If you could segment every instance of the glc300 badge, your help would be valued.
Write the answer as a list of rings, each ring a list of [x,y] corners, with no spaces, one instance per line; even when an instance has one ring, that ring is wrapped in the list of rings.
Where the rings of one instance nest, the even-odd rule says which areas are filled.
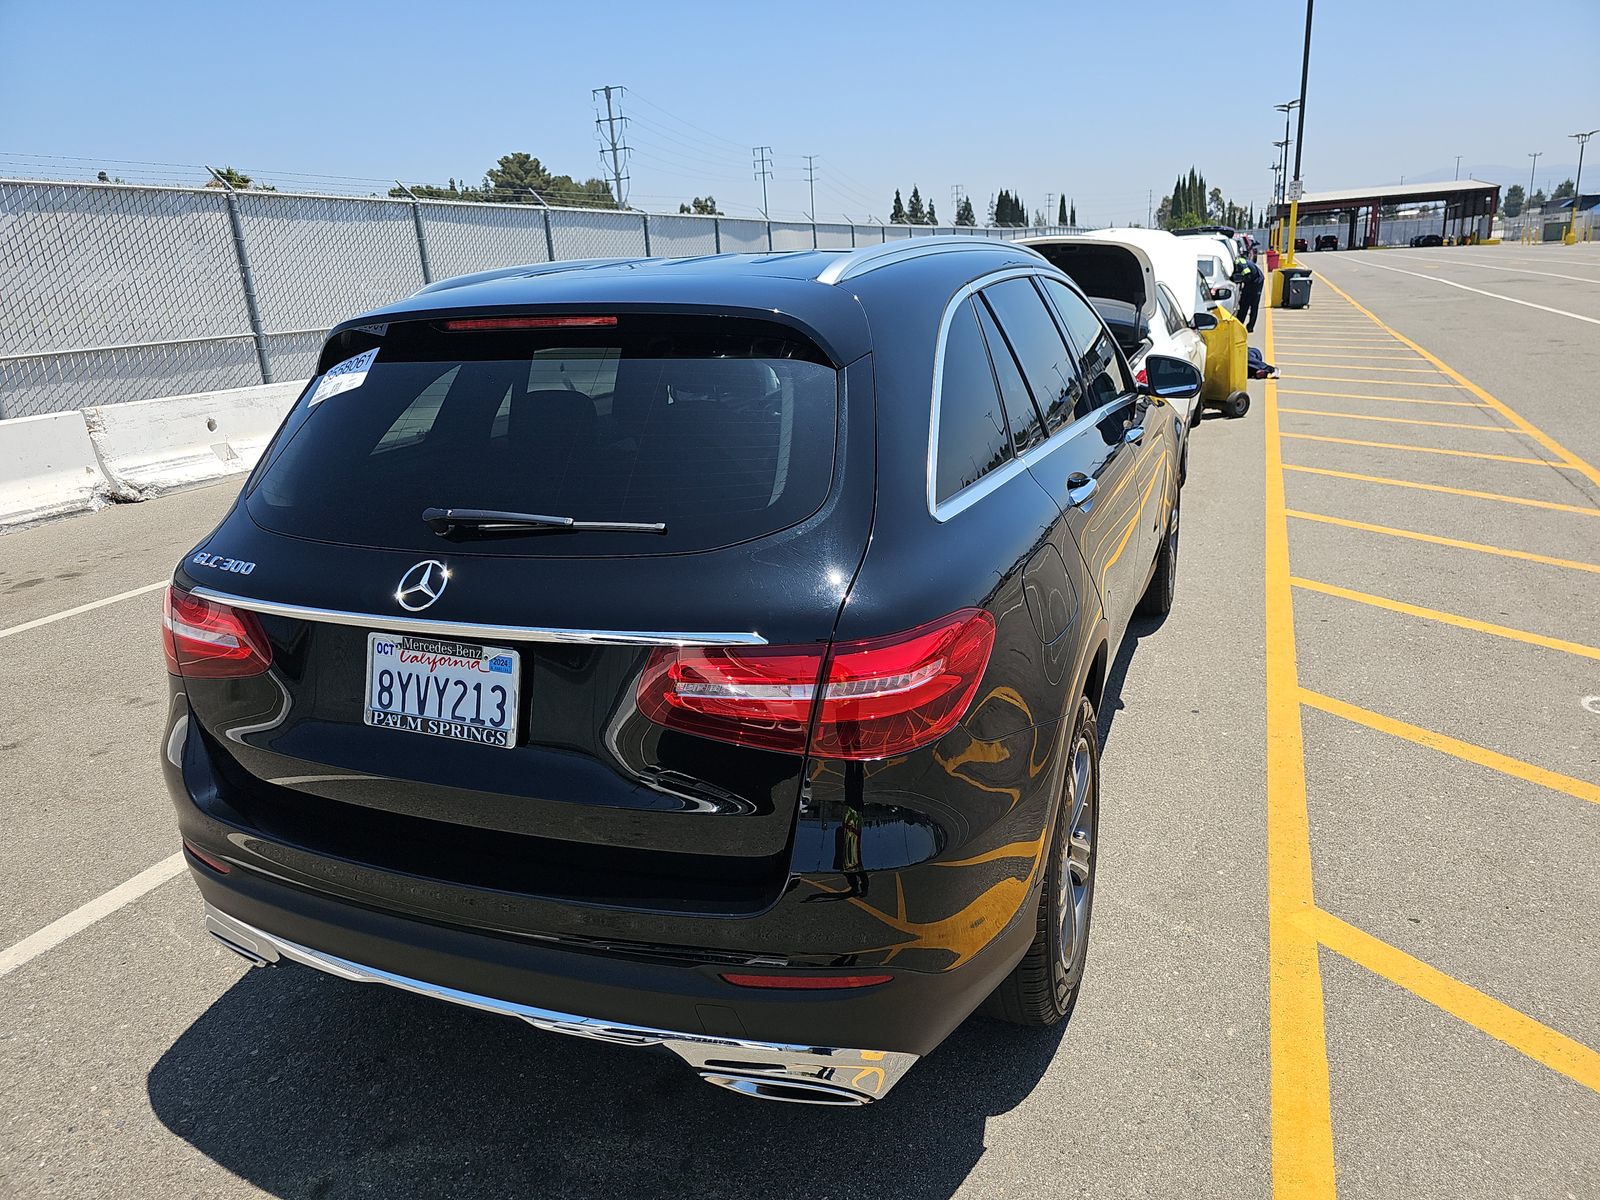
[[[416,612],[425,609],[438,600],[448,584],[450,572],[441,561],[429,559],[417,563],[403,575],[395,593],[395,598],[400,605],[409,611]]]

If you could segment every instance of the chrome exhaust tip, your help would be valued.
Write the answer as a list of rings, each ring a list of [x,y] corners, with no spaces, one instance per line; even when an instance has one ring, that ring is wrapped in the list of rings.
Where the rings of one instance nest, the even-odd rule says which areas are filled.
[[[276,962],[279,957],[276,948],[251,935],[256,932],[250,927],[208,907],[205,922],[206,931],[223,946],[247,960],[254,967],[264,967]]]
[[[845,1087],[815,1081],[771,1076],[749,1076],[702,1072],[700,1077],[707,1082],[738,1094],[762,1100],[837,1107],[861,1107],[871,1102],[872,1097]]]

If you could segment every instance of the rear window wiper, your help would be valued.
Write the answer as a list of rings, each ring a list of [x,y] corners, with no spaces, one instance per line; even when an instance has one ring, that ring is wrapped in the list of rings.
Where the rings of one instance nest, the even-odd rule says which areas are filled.
[[[569,517],[482,509],[429,507],[423,510],[420,518],[437,534],[443,536],[457,530],[487,533],[530,532],[607,532],[665,534],[668,528],[661,522],[586,521]]]

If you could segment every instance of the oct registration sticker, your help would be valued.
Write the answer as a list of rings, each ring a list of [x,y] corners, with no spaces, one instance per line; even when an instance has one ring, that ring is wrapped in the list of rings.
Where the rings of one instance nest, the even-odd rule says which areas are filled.
[[[369,725],[503,748],[512,748],[516,741],[520,664],[514,649],[371,632],[368,644],[365,722]]]

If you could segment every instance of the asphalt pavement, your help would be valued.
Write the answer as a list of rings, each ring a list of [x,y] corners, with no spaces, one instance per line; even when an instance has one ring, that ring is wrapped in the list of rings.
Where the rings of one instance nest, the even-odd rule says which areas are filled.
[[[1107,687],[1101,863],[1087,986],[1070,1026],[1035,1034],[973,1018],[879,1104],[853,1111],[757,1103],[704,1086],[667,1055],[539,1034],[520,1024],[290,967],[251,971],[203,934],[194,886],[172,862],[177,839],[156,759],[164,699],[157,585],[232,501],[225,485],[57,522],[0,537],[0,780],[0,879],[0,1194],[11,1196],[339,1196],[1050,1197],[1457,1196],[1586,1197],[1600,1194],[1600,884],[1600,472],[1595,376],[1600,364],[1598,249],[1508,246],[1305,256],[1318,274],[1311,309],[1269,314],[1255,336],[1283,373],[1241,420],[1205,419],[1191,443],[1177,606],[1163,624],[1136,623]]]

